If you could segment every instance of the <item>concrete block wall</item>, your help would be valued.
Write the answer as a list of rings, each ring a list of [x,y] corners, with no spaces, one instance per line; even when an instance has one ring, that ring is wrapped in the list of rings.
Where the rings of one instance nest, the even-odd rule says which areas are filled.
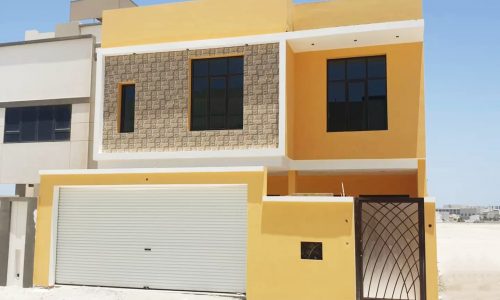
[[[7,271],[9,251],[10,228],[11,216],[11,202],[8,200],[4,200],[0,199],[0,286],[5,286],[7,282]]]
[[[103,139],[103,151],[108,153],[123,152],[164,152],[278,148],[279,94],[279,43],[224,48],[129,55],[109,57],[105,58],[105,89]],[[244,121],[243,130],[189,131],[190,76],[190,59],[225,56],[244,55]],[[131,133],[119,133],[117,121],[118,115],[118,105],[119,83],[134,82],[136,86],[135,131]]]
[[[22,287],[33,287],[33,281],[34,250],[35,228],[34,214],[37,207],[37,198],[31,197],[2,197],[0,200],[0,286],[4,286],[7,284],[9,253],[11,229],[11,220],[17,216],[12,215],[12,206],[13,201],[20,201],[27,202],[26,221],[26,227],[24,247],[23,278]]]

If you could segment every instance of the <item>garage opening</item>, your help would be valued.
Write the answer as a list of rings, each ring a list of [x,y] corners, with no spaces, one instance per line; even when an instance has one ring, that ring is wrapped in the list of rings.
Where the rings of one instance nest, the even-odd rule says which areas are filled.
[[[246,293],[247,206],[247,185],[181,185],[139,186],[94,186],[60,187],[58,192],[55,281],[58,284],[161,289],[232,293]]]

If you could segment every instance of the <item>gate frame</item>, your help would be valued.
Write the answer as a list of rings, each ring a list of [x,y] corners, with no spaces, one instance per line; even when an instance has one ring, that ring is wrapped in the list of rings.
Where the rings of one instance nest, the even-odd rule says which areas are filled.
[[[418,205],[419,239],[419,255],[420,279],[420,299],[416,300],[427,300],[426,275],[426,257],[425,253],[426,249],[425,244],[425,215],[424,198],[414,198],[388,195],[387,196],[363,197],[355,197],[354,200],[355,240],[356,282],[356,300],[385,300],[382,298],[364,298],[363,295],[364,290],[363,285],[363,277],[362,228],[362,203],[365,202],[401,203],[415,203]]]

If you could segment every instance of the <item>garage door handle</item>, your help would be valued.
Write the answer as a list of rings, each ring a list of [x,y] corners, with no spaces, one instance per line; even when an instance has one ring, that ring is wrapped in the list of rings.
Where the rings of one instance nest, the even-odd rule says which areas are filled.
[[[144,248],[144,251],[151,252],[151,248]]]

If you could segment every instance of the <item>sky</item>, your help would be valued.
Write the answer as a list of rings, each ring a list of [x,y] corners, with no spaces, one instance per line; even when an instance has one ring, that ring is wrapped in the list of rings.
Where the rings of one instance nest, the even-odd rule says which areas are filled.
[[[447,0],[424,0],[425,34],[425,81],[427,129],[427,154],[428,190],[430,195],[435,196],[438,204],[500,205],[500,196],[494,188],[500,187],[500,21],[498,13],[500,9],[500,1],[494,0],[465,1]],[[25,30],[53,31],[55,24],[67,22],[69,13],[69,0],[18,0],[14,1],[3,1],[0,13],[0,42],[23,40]],[[139,5],[158,4],[175,1],[156,0],[134,0]],[[12,186],[0,186],[0,195],[13,193]]]

